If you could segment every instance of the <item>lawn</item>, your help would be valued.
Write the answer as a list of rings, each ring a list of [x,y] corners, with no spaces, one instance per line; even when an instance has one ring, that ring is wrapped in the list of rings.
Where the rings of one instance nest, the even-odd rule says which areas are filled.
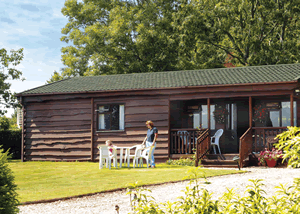
[[[171,181],[177,181],[184,180],[184,177],[187,176],[187,171],[192,167],[172,166],[164,164],[157,164],[157,168],[154,169],[150,168],[126,168],[126,167],[119,169],[113,168],[110,170],[105,168],[99,171],[98,163],[88,162],[28,162],[12,161],[8,164],[14,173],[15,179],[18,189],[19,199],[21,203],[25,202],[73,196],[104,191],[119,188],[124,188],[128,183],[132,183],[139,181],[140,185],[159,183]],[[204,169],[207,177],[242,172],[235,170],[224,170]]]

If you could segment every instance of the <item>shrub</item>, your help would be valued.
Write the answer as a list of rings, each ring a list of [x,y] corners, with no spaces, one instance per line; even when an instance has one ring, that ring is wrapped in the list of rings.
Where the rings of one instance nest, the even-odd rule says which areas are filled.
[[[1,148],[1,145],[0,148],[0,214],[9,214],[18,213],[18,209],[17,205],[19,204],[17,197],[18,196],[16,192],[17,187],[14,183],[14,177],[11,170],[8,166],[7,162],[11,155],[7,155],[9,151],[4,152],[4,149]]]
[[[186,166],[193,166],[195,165],[195,161],[191,160],[193,159],[187,158],[181,158],[177,160],[175,160],[169,159],[166,163],[166,164],[171,165]]]
[[[195,178],[191,180],[190,185],[186,187],[185,196],[179,198],[179,200],[174,202],[168,202],[159,204],[154,201],[154,198],[150,199],[144,194],[140,194],[143,190],[139,188],[135,190],[131,190],[131,193],[135,192],[134,205],[134,209],[133,213],[171,214],[175,213],[178,214],[192,214],[196,213],[211,214],[221,214],[238,213],[242,214],[263,213],[300,213],[300,179],[296,178],[292,186],[288,187],[281,185],[278,187],[277,195],[269,198],[264,196],[265,192],[262,188],[263,184],[261,179],[251,180],[252,185],[248,186],[246,192],[248,193],[246,196],[242,197],[237,194],[231,189],[218,199],[220,200],[213,200],[210,193],[205,188],[201,188],[198,179],[204,176],[199,176],[199,169],[193,169],[190,178]]]
[[[288,166],[295,167],[293,168],[300,167],[300,128],[298,127],[288,127],[287,126],[288,130],[278,135],[277,135],[276,139],[277,137],[280,141],[276,144],[273,145],[278,149],[283,151],[283,161],[288,160]]]

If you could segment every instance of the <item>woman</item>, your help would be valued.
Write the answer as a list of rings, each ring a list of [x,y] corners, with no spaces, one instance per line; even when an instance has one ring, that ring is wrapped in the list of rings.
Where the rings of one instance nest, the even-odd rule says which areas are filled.
[[[154,125],[152,121],[150,120],[146,122],[146,125],[148,129],[147,134],[144,140],[142,145],[144,145],[146,141],[146,147],[154,146],[152,154],[150,158],[150,164],[152,168],[155,168],[154,153],[154,151],[156,147],[156,140],[158,135],[158,131],[156,127],[154,127]]]

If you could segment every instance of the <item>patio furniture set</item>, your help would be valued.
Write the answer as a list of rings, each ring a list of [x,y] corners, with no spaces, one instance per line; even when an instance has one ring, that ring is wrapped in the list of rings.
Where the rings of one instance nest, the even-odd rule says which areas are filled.
[[[119,167],[122,168],[123,162],[123,152],[125,151],[124,159],[124,163],[127,162],[127,166],[129,169],[130,165],[130,159],[133,159],[133,167],[143,167],[143,159],[145,159],[146,160],[147,168],[149,168],[152,151],[153,153],[154,146],[146,147],[146,148],[142,145],[137,145],[130,147],[121,147],[117,146],[111,147],[104,145],[98,146],[99,150],[99,169],[102,169],[105,162],[106,162],[106,168],[112,169],[111,168],[111,163],[113,159],[113,166],[117,168],[118,167],[117,158],[117,150],[120,150],[119,155]],[[134,150],[134,154],[129,153],[133,150]],[[112,148],[112,152],[109,151],[110,148]]]

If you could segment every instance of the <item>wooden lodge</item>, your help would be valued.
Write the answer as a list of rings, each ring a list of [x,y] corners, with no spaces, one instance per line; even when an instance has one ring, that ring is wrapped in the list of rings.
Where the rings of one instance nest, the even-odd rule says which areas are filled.
[[[261,151],[272,142],[277,134],[285,130],[287,126],[297,126],[300,122],[300,105],[298,97],[299,90],[300,64],[288,64],[286,65],[275,65],[229,68],[198,70],[130,74],[103,76],[74,77],[39,87],[16,94],[22,106],[23,115],[22,134],[22,160],[81,161],[97,161],[99,154],[97,147],[110,138],[116,146],[130,146],[142,143],[147,131],[145,121],[152,120],[158,131],[157,147],[155,151],[155,157],[157,162],[188,156],[197,148],[198,157],[204,159],[203,163],[209,163],[210,145],[210,138],[219,128],[224,130],[220,143],[223,160],[227,157],[240,156],[240,166],[247,166],[249,154]],[[217,163],[227,165],[217,159]]]

